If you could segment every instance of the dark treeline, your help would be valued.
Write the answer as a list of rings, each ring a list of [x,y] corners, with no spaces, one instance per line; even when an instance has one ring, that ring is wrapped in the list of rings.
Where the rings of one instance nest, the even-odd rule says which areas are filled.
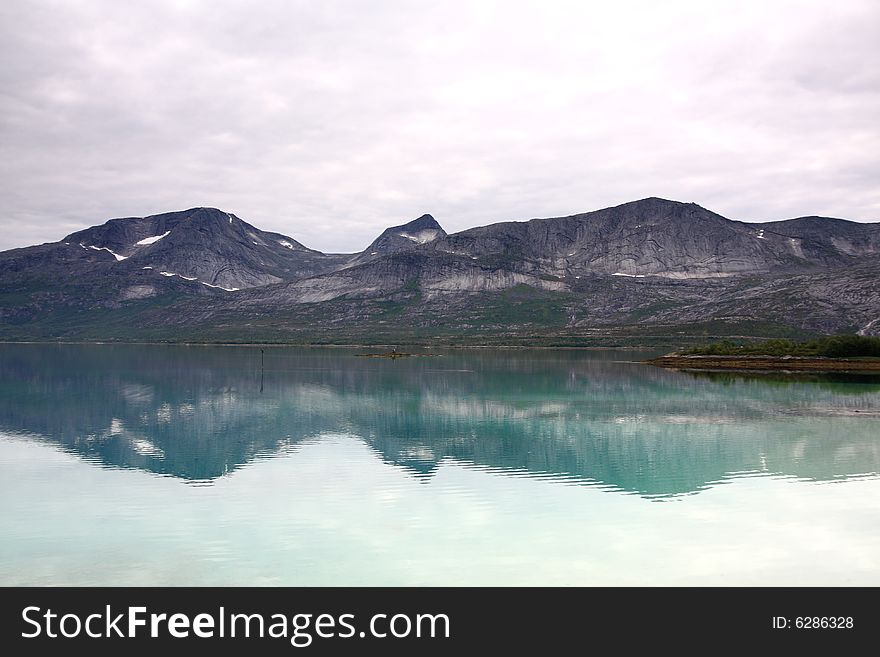
[[[854,335],[839,335],[798,342],[786,339],[776,339],[754,343],[738,343],[731,341],[723,341],[698,347],[685,352],[689,354],[700,355],[734,356],[741,355],[793,356],[842,358],[865,357],[880,357],[880,337],[869,337]]]

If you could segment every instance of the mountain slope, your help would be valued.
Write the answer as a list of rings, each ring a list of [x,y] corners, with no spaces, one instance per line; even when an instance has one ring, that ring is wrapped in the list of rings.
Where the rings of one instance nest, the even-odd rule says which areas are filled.
[[[123,319],[140,307],[167,306],[184,297],[213,297],[240,289],[308,276],[337,266],[349,257],[327,255],[308,249],[289,237],[260,230],[230,214],[213,208],[199,208],[151,216],[116,219],[66,236],[62,241],[0,253],[0,320],[20,338],[29,338],[28,326],[36,337],[56,337],[87,329],[91,326],[120,320],[119,335],[129,332]]]
[[[650,198],[606,209],[565,217],[500,223],[449,234],[429,215],[385,230],[366,250],[355,254],[322,254],[280,234],[265,232],[220,209],[200,208],[145,217],[118,219],[71,234],[60,242],[0,253],[0,339],[144,339],[332,341],[339,342],[430,340],[431,336],[472,341],[556,340],[573,345],[598,334],[673,335],[719,332],[767,335],[846,331],[880,334],[880,226],[814,216],[759,224],[732,221],[694,204]]]
[[[425,214],[416,219],[405,224],[388,228],[362,252],[352,259],[350,265],[362,264],[390,254],[413,250],[419,246],[446,237],[446,233],[437,221],[429,214]]]
[[[490,256],[516,262],[555,276],[581,275],[591,272],[625,276],[656,276],[679,279],[721,277],[777,271],[797,271],[822,266],[854,264],[854,257],[880,253],[880,228],[875,224],[855,224],[841,220],[823,222],[827,235],[822,241],[807,231],[808,221],[794,220],[791,232],[786,231],[793,222],[776,222],[772,224],[748,224],[728,220],[695,204],[687,204],[655,198],[649,198],[606,209],[567,217],[503,223],[466,230],[434,243],[436,249],[478,258]]]
[[[313,275],[336,267],[344,258],[324,254],[307,248],[290,237],[262,231],[233,215],[213,208],[197,208],[189,210],[137,218],[113,219],[102,225],[76,232],[64,238],[63,242],[79,245],[90,250],[102,249],[117,258],[131,259],[130,265],[151,266],[154,270],[169,272],[222,288],[237,289],[262,285]]]
[[[428,298],[447,293],[479,293],[526,284],[543,290],[576,291],[582,278],[597,275],[639,279],[700,280],[797,273],[852,266],[880,255],[880,227],[839,220],[820,220],[800,219],[770,224],[749,224],[731,221],[696,205],[652,198],[598,211],[567,217],[495,224],[448,235],[433,231],[440,226],[428,215],[406,225],[388,229],[364,252],[343,269],[291,282],[281,288],[258,291],[255,295],[290,303],[322,302],[337,298],[376,297],[395,294],[407,287],[417,289]],[[408,228],[427,219],[432,234],[422,242],[399,236]]]

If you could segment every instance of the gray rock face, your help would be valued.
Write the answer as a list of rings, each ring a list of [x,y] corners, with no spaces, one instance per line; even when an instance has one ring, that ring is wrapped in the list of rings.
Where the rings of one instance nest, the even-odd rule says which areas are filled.
[[[386,229],[370,246],[351,260],[349,266],[359,265],[391,254],[413,250],[420,246],[446,237],[446,233],[437,221],[428,213],[418,218],[405,224]]]
[[[566,287],[562,281],[545,279],[538,275],[479,263],[470,258],[464,258],[451,254],[421,250],[396,253],[335,272],[290,283],[282,287],[277,286],[254,292],[268,304],[274,299],[283,299],[288,303],[311,303],[331,300],[343,296],[349,299],[386,296],[408,291],[418,291],[427,298],[443,294],[470,293],[499,290],[523,284],[542,289],[561,290]]]
[[[880,261],[874,260],[849,267],[825,269],[811,272],[754,278],[747,283],[730,284],[718,290],[717,294],[703,301],[686,304],[658,313],[653,319],[659,323],[682,323],[703,321],[707,318],[722,322],[766,322],[770,320],[818,333],[858,333],[862,335],[880,335]]]
[[[767,224],[747,224],[728,220],[697,205],[650,198],[615,207],[568,217],[496,224],[457,233],[435,243],[434,248],[452,253],[478,257],[494,256],[523,264],[530,263],[545,273],[562,277],[598,273],[632,277],[655,276],[677,279],[722,277],[780,271],[799,271],[821,266],[853,264],[855,257],[880,253],[880,230],[877,225],[854,224],[840,220],[821,220],[803,219]]]
[[[811,262],[825,266],[851,263],[853,259],[880,254],[880,231],[877,224],[865,224],[830,218],[813,216],[782,221],[759,224],[766,231],[766,235],[778,241],[779,238],[788,239],[792,251],[798,256]]]
[[[128,265],[150,266],[157,273],[166,272],[228,290],[258,286],[314,275],[337,267],[343,258],[328,255],[309,249],[290,237],[262,231],[231,214],[212,208],[196,208],[190,210],[138,218],[113,219],[102,225],[68,235],[63,241],[93,250],[103,250],[117,259],[129,260]]]
[[[405,225],[388,229],[365,251],[347,265],[350,269],[320,275],[289,284],[284,291],[266,290],[267,295],[281,295],[289,302],[318,302],[340,297],[352,298],[391,295],[406,285],[417,287],[427,298],[446,293],[476,293],[522,285],[557,291],[575,291],[581,278],[597,274],[636,279],[701,280],[815,271],[821,268],[851,266],[880,253],[880,227],[837,220],[807,218],[769,224],[748,224],[730,221],[697,205],[652,198],[590,213],[561,218],[499,223],[446,236],[429,215]],[[410,238],[416,233],[427,237],[420,243]],[[403,253],[412,255],[406,258],[396,257]]]
[[[597,330],[694,330],[692,326],[743,327],[773,333],[797,331],[880,333],[880,226],[813,216],[761,224],[730,221],[697,205],[652,198],[569,217],[498,223],[449,235],[430,215],[387,229],[363,253],[321,254],[281,234],[264,232],[226,212],[208,207],[138,218],[117,219],[70,235],[60,242],[0,253],[0,337],[177,337],[181,331],[201,338],[219,334],[228,339],[287,339],[294,335],[325,336],[344,331],[351,341],[382,331],[416,330],[422,336],[439,327],[475,335],[588,334]]]

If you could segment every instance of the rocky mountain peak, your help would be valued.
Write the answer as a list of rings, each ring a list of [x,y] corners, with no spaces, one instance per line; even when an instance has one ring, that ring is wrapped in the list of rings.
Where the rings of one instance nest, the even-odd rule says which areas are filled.
[[[368,247],[351,261],[353,265],[381,256],[413,249],[421,245],[430,243],[447,236],[447,234],[438,222],[429,214],[425,214],[407,223],[388,228]]]
[[[592,215],[605,212],[615,214],[619,221],[634,220],[638,221],[667,219],[692,220],[699,221],[716,218],[723,219],[722,217],[693,202],[689,203],[677,201],[656,197],[649,197],[587,214]]]
[[[201,284],[215,289],[232,290],[269,284],[316,274],[336,267],[341,259],[308,249],[292,238],[282,234],[262,231],[229,212],[214,207],[197,207],[181,211],[148,216],[111,219],[103,224],[72,233],[63,239],[62,243],[86,250],[107,260],[112,258],[134,271],[154,272],[155,276],[179,277],[197,287]]]
[[[425,230],[430,230],[443,231],[441,225],[436,221],[432,215],[428,214],[424,214],[411,222],[395,228],[405,231],[413,233]]]

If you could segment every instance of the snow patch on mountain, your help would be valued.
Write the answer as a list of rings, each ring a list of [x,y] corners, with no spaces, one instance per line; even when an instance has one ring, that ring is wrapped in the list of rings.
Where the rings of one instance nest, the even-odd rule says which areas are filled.
[[[103,250],[109,252],[118,261],[122,261],[128,258],[124,256],[117,254],[108,248],[106,247],[99,247],[91,245],[87,248],[94,250],[99,250],[97,251]]]
[[[215,285],[202,281],[202,284],[211,288],[219,289],[230,292],[239,290],[239,288],[226,288],[221,286]]]
[[[170,234],[170,230],[163,233],[165,234],[145,238],[136,242],[136,245],[144,246],[153,244],[157,242]]]
[[[439,231],[435,230],[425,230],[414,234],[403,232],[398,233],[399,236],[410,240],[418,244],[424,244],[434,240],[439,236]]]

